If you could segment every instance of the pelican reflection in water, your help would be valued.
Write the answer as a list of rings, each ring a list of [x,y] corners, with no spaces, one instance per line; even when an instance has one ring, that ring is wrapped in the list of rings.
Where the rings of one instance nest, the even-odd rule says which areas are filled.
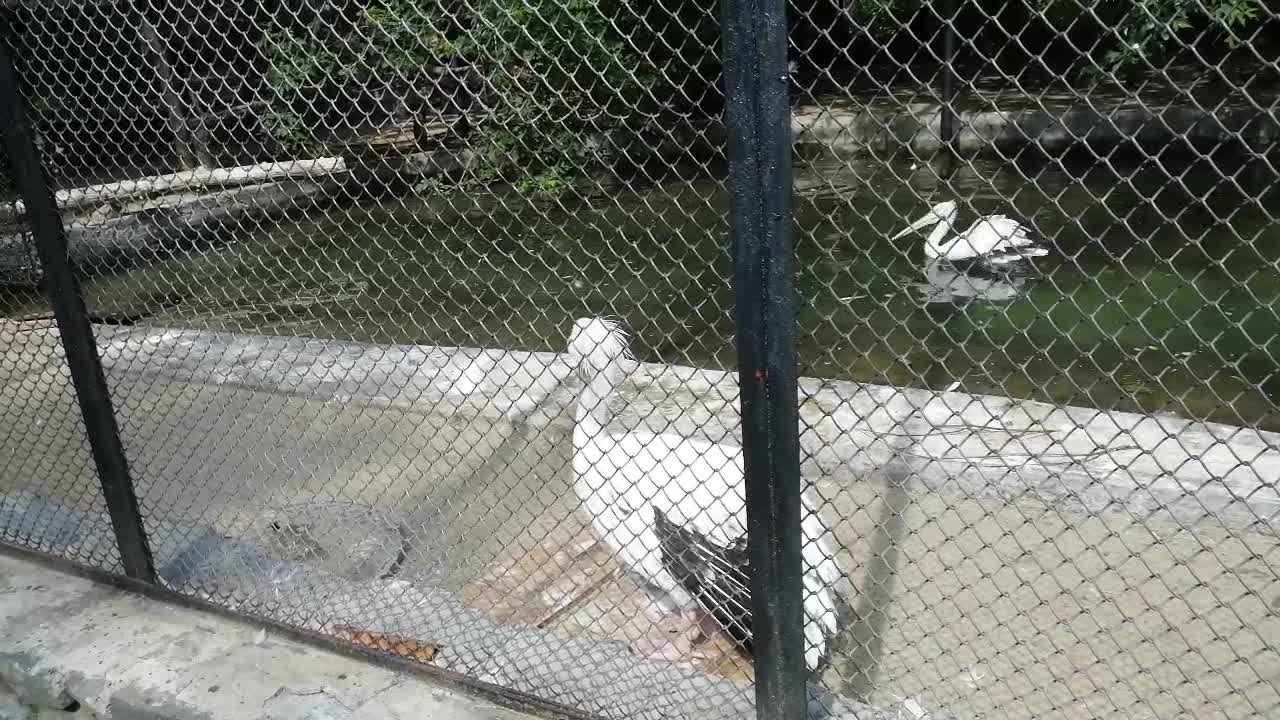
[[[915,285],[922,293],[926,304],[941,303],[966,304],[971,302],[1008,303],[1030,292],[1032,278],[1025,274],[991,269],[975,264],[964,267],[942,258],[936,258],[929,261],[922,270],[926,282]]]

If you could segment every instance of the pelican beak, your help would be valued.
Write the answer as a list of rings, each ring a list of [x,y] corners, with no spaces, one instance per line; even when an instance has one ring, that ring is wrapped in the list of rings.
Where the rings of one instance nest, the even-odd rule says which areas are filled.
[[[890,238],[890,240],[896,240],[913,232],[935,225],[942,221],[932,210],[915,221],[907,228]]]

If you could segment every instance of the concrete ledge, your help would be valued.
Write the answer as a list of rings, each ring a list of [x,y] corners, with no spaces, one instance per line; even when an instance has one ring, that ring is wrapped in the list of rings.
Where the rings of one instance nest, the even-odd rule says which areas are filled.
[[[1280,514],[1280,434],[1169,417],[1068,407],[1007,398],[802,378],[801,442],[806,455],[806,476],[827,475],[848,484],[884,466],[894,453],[902,452],[919,482],[938,492],[1011,501],[1029,497],[1065,510],[1084,513],[1125,512],[1140,518],[1169,517],[1188,523],[1210,518],[1231,526],[1276,530]],[[520,418],[534,426],[557,421],[572,398],[569,367],[558,354],[442,347],[376,345],[316,339],[254,336],[181,330],[101,328],[99,338],[107,373],[161,376],[186,382],[239,385],[336,402],[357,402],[426,414],[469,413]],[[640,362],[626,390],[627,405],[618,422],[734,442],[738,436],[737,385],[735,373]],[[903,436],[912,446],[902,451]]]
[[[1030,501],[1084,513],[1119,513],[1131,521],[1162,513],[1272,530],[1276,517],[1277,437],[1272,434],[1174,419],[1094,411],[980,396],[803,379],[801,410],[806,479],[873,492],[892,452],[911,465],[917,489],[1008,502]],[[751,718],[751,689],[725,679],[636,660],[620,642],[496,621],[493,615],[464,601],[432,562],[389,580],[378,566],[353,576],[298,561],[239,524],[211,527],[212,520],[163,512],[148,521],[158,564],[168,588],[245,614],[331,636],[341,624],[442,644],[433,666],[541,698],[550,698],[609,718]],[[359,409],[383,406],[428,416],[496,416],[563,433],[573,392],[569,366],[555,353],[402,346],[149,328],[98,328],[108,380],[123,392],[199,384],[215,395],[247,387]],[[734,443],[738,424],[736,380],[731,373],[640,363],[623,391],[617,423],[688,435],[698,433]],[[112,557],[114,544],[104,513],[50,498],[16,494],[0,500],[0,524],[9,540],[65,557]],[[889,718],[895,713],[814,692],[811,718]],[[27,362],[9,382],[21,383],[61,362],[52,351],[42,365]],[[386,541],[378,563],[391,562],[395,541]]]
[[[1270,148],[1280,137],[1280,121],[1274,112],[1247,105],[1232,107],[1210,107],[1154,101],[1150,106],[1107,98],[1066,97],[1029,105],[1024,97],[1003,110],[993,101],[994,108],[961,110],[955,144],[960,152],[973,153],[1000,150],[1010,154],[1028,146],[1057,154],[1078,145],[1102,151],[1129,143],[1136,147],[1159,148],[1184,141],[1197,144],[1239,143],[1254,148]],[[880,151],[905,148],[921,154],[940,150],[940,108],[934,103],[880,101],[851,106],[844,99],[831,106],[799,106],[794,111],[791,130],[795,145],[845,151],[865,148]]]
[[[455,693],[296,643],[264,638],[263,630],[116,591],[0,553],[0,681],[29,709],[62,710],[77,703],[100,718],[398,718],[387,707],[416,708],[402,717],[516,720],[522,715],[433,714],[427,696],[465,708],[468,702]],[[274,557],[256,545],[209,529],[191,528],[189,545],[153,547],[162,580],[168,589],[284,625],[332,636],[340,624],[436,643],[442,648],[430,664],[502,688],[618,720],[687,720],[691,718],[753,719],[753,690],[696,671],[637,659],[620,643],[566,637],[550,631],[499,624],[424,579],[355,581]],[[27,495],[0,498],[0,527],[8,527],[16,518],[39,517],[45,552],[62,555],[84,545],[111,547],[110,531],[82,513]],[[813,688],[808,720],[890,720],[899,716]],[[153,521],[150,529],[160,538],[174,529]],[[949,714],[933,712],[929,720],[954,720]],[[144,699],[148,715],[137,709]]]
[[[1280,137],[1280,122],[1271,95],[1235,98],[1228,102],[1206,99],[1201,105],[1186,97],[1134,97],[1112,93],[1090,94],[1065,92],[1018,94],[996,91],[967,100],[978,107],[959,108],[955,148],[964,154],[1002,153],[1010,158],[1029,146],[1053,155],[1083,147],[1103,155],[1118,147],[1144,148],[1153,153],[1169,147],[1229,145],[1264,153],[1273,152]],[[897,93],[841,95],[806,100],[793,106],[790,127],[792,141],[796,150],[839,153],[907,151],[924,156],[942,149],[940,104],[920,101],[917,92],[898,89]],[[671,152],[717,153],[723,151],[724,127],[717,119],[694,129],[677,129]]]
[[[435,720],[531,720],[535,716],[511,710],[423,678],[389,670],[280,637],[250,625],[136,596],[0,553],[0,720],[104,719],[129,720],[226,720],[260,718],[311,720],[354,718],[421,718]]]

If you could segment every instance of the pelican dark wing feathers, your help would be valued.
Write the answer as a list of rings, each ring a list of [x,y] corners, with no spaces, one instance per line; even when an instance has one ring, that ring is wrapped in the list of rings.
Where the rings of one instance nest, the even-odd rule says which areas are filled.
[[[743,451],[740,446],[666,432],[610,428],[608,405],[627,375],[624,363],[631,362],[626,337],[616,323],[599,317],[576,321],[567,353],[584,383],[577,402],[573,440],[574,488],[596,531],[622,565],[644,580],[664,614],[702,610],[749,650],[751,646],[750,574],[746,548],[746,516]],[[807,499],[803,497],[805,515],[802,519],[805,658],[810,670],[816,670],[837,630],[835,586],[841,576],[827,539],[828,531]]]
[[[719,545],[701,533],[673,524],[662,511],[653,507],[654,521],[663,566],[699,604],[708,613],[714,617],[735,641],[751,652],[751,593],[746,536],[726,546]]]

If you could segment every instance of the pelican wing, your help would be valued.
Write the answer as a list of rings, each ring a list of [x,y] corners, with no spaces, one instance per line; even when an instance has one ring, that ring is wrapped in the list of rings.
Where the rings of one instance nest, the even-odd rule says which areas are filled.
[[[588,429],[580,423],[574,432],[576,486],[603,537],[620,552],[622,561],[666,591],[675,583],[722,623],[734,638],[750,648],[750,577],[746,554],[746,522],[742,448],[668,433],[637,431],[616,434],[599,427]],[[825,536],[826,529],[805,497],[805,516],[802,520],[804,569],[806,662],[815,669],[838,628],[834,592],[841,575]]]
[[[1002,215],[979,217],[965,232],[962,240],[972,246],[976,255],[986,255],[1028,246],[1033,244],[1026,227],[1009,217]]]
[[[653,507],[654,520],[664,566],[698,602],[704,610],[717,619],[728,633],[748,651],[752,651],[752,620],[749,561],[745,534],[726,547],[714,542],[706,536],[693,530],[672,523],[662,511]]]

